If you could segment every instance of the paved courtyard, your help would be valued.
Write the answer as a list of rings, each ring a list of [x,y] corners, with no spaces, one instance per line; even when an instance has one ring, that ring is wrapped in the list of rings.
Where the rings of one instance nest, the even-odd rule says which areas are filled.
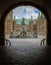
[[[24,46],[26,47],[27,46],[33,46],[31,45],[36,46],[40,46],[41,40],[44,38],[33,38],[35,39],[31,38],[32,39],[27,38],[23,39],[24,38],[20,39],[22,38],[18,39],[14,38],[11,38],[7,40],[10,40],[11,44],[11,46],[19,46],[17,45],[25,47]]]
[[[51,62],[51,55],[50,50],[51,52],[51,47],[50,47],[46,45],[44,45],[40,46],[40,43],[42,39],[9,39],[11,42],[11,46],[8,45],[7,47],[7,45],[3,46],[0,47],[0,64],[7,65],[40,65],[44,64],[45,65],[49,65],[49,62]]]

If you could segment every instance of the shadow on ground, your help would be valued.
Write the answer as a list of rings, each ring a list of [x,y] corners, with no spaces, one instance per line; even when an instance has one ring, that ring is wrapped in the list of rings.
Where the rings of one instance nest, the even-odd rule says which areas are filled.
[[[13,39],[10,39],[11,43],[12,43],[11,46],[0,46],[0,65],[51,65],[51,47],[46,45],[44,46],[40,46],[40,40],[38,41],[37,39],[36,41],[32,40],[23,40],[25,41],[21,40],[19,42],[19,39],[15,40],[15,42]],[[14,42],[13,44],[13,40]],[[16,43],[16,41],[17,41],[17,42]]]

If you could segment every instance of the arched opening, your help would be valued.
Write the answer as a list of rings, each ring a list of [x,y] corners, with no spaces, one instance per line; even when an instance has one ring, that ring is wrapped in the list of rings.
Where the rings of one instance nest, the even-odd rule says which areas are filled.
[[[49,19],[48,13],[46,12],[46,10],[40,6],[34,3],[33,2],[25,1],[25,2],[24,1],[21,1],[9,7],[8,9],[5,11],[5,13],[3,13],[3,15],[1,16],[1,20],[3,24],[3,21],[5,21],[5,18],[6,16],[14,8],[18,6],[27,6],[28,5],[29,6],[29,5],[38,8],[39,10],[42,11],[45,16],[48,22],[47,22],[47,25],[48,27],[47,27],[47,44],[50,44],[50,41],[49,41],[50,35],[49,35],[50,32],[48,32],[50,28],[49,29],[50,19]],[[4,31],[5,31],[5,29],[3,30],[3,38],[6,36],[4,35],[5,34]],[[4,27],[6,26],[3,25]],[[4,23],[5,24],[5,23]]]
[[[22,47],[19,48],[19,45],[15,46],[15,47],[13,47],[11,46],[11,47],[9,47],[9,49],[8,49],[8,47],[6,48],[6,54],[4,56],[7,56],[6,62],[5,61],[4,62],[7,63],[8,60],[9,60],[9,62],[11,62],[12,63],[13,62],[13,63],[16,63],[22,65],[22,64],[26,64],[26,65],[28,64],[29,65],[29,64],[31,65],[36,63],[36,64],[39,64],[39,63],[44,64],[43,62],[45,61],[45,64],[47,64],[48,62],[46,63],[46,61],[49,61],[49,58],[47,54],[48,52],[50,54],[50,51],[49,52],[48,49],[43,47],[43,50],[42,47],[41,48],[37,46],[36,48],[33,43],[33,45],[31,45],[29,43],[30,47],[28,46],[27,47],[24,45]],[[47,35],[47,40],[49,40],[50,39],[50,37],[49,38],[50,34],[49,33],[50,33],[50,30],[49,29],[51,28],[49,26],[48,16],[46,16],[48,14],[46,12],[43,8],[42,11],[44,13],[47,20],[47,27],[46,27],[47,28],[47,33],[48,33]],[[6,13],[4,14],[3,18],[2,18],[3,20],[1,20],[2,22],[1,23],[3,23],[3,22],[5,18],[4,17],[6,17],[6,14],[8,14],[9,11],[11,11],[11,9],[13,9],[13,5],[10,10],[10,8],[8,10],[6,10]],[[5,28],[3,32],[4,32],[4,34],[1,32],[3,34],[2,37],[3,37],[2,39],[4,38],[5,35]],[[28,4],[34,7],[34,4]],[[4,25],[5,25],[5,22],[4,22],[4,25],[2,27],[4,28],[5,27]],[[41,10],[41,7],[39,7],[39,9]],[[10,21],[8,20],[8,25]],[[22,43],[24,43],[24,41]],[[27,5],[28,3],[26,4]],[[31,42],[32,43],[33,41]],[[14,30],[14,28],[13,29]],[[50,50],[50,48],[49,49]],[[7,50],[9,50],[7,51]],[[7,59],[9,59],[7,60]],[[23,2],[24,3],[24,2]],[[20,4],[19,5],[20,5]],[[25,5],[25,4],[24,4]],[[38,7],[37,7],[38,8]],[[24,19],[23,19],[24,20]],[[9,28],[8,29],[9,29]],[[48,35],[49,35],[49,36]],[[40,37],[41,37],[41,36]],[[18,40],[19,41],[19,40]],[[29,40],[28,41],[29,41]],[[27,42],[27,41],[26,41]],[[22,44],[21,45],[22,45]],[[23,48],[24,47],[24,48]],[[26,48],[25,47],[26,47]],[[28,49],[29,48],[29,49]],[[5,50],[5,49],[4,49]],[[8,55],[7,55],[8,54]],[[50,56],[50,55],[49,55]],[[3,56],[2,57],[3,57]],[[4,57],[5,58],[5,57]],[[46,58],[46,59],[45,59]],[[2,59],[3,60],[3,59]],[[5,60],[5,59],[4,60]],[[45,59],[45,60],[44,60]],[[40,62],[41,61],[41,62]]]
[[[37,41],[39,44],[40,45],[42,39],[46,39],[47,35],[47,21],[45,15],[38,9],[34,7],[29,5],[25,6],[21,5],[23,6],[19,6],[11,10],[7,15],[5,19],[5,39],[9,39],[10,40],[11,38],[14,44],[17,42],[14,43],[13,39],[14,41],[16,39],[18,41],[17,39],[24,39],[23,42],[26,38],[27,39],[26,42],[29,38],[29,42],[31,40],[32,41]],[[36,42],[32,42],[34,43]],[[40,41],[40,42],[39,43],[39,41]]]

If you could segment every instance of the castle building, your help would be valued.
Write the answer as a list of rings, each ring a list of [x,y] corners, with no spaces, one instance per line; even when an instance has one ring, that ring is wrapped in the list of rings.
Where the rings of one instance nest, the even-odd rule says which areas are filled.
[[[11,31],[12,33],[13,25],[13,11],[10,11],[7,15],[5,19],[5,37],[9,37],[10,33]]]
[[[14,36],[16,36],[20,35],[21,32],[24,27],[24,31],[26,31],[27,35],[28,36],[32,37],[36,34],[37,36],[41,36],[44,35],[45,37],[47,32],[46,27],[46,18],[39,14],[39,15],[38,19],[33,19],[31,16],[31,19],[23,19],[25,18],[21,19],[16,19],[15,16],[13,20],[13,11],[9,11],[11,12],[6,16],[5,23],[5,37],[8,38],[9,38],[9,37],[11,33],[12,32]],[[28,24],[24,23],[26,22],[30,22]]]
[[[39,13],[39,16],[37,20],[37,34],[38,36],[42,35],[46,36],[47,34],[47,23],[46,19],[43,15],[43,14],[40,15]]]

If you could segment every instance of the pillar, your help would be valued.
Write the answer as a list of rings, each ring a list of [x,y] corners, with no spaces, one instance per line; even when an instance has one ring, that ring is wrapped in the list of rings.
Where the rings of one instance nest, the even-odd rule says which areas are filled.
[[[4,24],[2,20],[0,18],[0,45],[4,45]]]

